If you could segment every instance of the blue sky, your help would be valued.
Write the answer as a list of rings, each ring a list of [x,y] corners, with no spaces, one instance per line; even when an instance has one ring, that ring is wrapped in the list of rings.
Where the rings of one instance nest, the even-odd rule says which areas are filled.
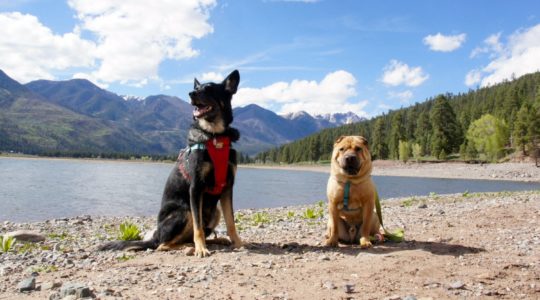
[[[65,80],[73,78],[86,78],[111,91],[121,95],[145,96],[159,94],[175,95],[185,99],[193,84],[194,76],[203,82],[221,80],[235,68],[241,72],[241,86],[233,101],[235,107],[255,103],[279,113],[285,113],[303,110],[313,114],[353,111],[361,116],[372,117],[391,109],[408,106],[440,93],[458,93],[540,70],[540,1],[427,1],[318,1],[240,0],[236,1],[198,0],[169,1],[163,0],[0,0],[0,69],[22,83],[38,79]]]

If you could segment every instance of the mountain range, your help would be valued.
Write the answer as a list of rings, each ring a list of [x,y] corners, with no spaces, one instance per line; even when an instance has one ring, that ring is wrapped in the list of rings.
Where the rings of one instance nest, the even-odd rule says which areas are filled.
[[[122,153],[164,155],[175,153],[185,146],[187,132],[192,122],[192,106],[181,98],[165,95],[155,95],[142,98],[121,96],[103,89],[84,79],[61,81],[38,80],[22,85],[0,70],[0,151],[14,151],[37,154],[58,152],[63,154],[78,153]],[[239,151],[251,155],[267,149],[299,139],[326,128],[362,121],[355,113],[342,113],[313,116],[305,112],[280,115],[254,104],[248,106],[235,108],[233,126],[241,131],[241,139],[235,146]]]

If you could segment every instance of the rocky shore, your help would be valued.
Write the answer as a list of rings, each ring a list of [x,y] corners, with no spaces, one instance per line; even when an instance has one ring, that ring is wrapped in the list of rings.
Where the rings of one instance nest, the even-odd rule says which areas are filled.
[[[28,230],[26,238],[35,237],[36,242],[19,242],[7,253],[0,253],[0,299],[68,299],[87,298],[110,299],[407,299],[460,299],[465,298],[510,299],[540,299],[540,191],[532,192],[442,195],[384,200],[383,206],[384,223],[390,229],[401,228],[405,229],[405,242],[376,244],[373,249],[363,250],[356,245],[331,248],[322,246],[327,217],[326,203],[294,207],[237,211],[238,229],[247,246],[235,250],[222,246],[209,246],[213,254],[207,258],[194,258],[190,245],[179,251],[165,252],[96,252],[95,247],[107,240],[116,238],[119,224],[126,220],[135,223],[143,232],[154,228],[155,218],[125,218],[86,216],[33,223],[0,223],[0,234]],[[225,236],[224,227],[221,223],[217,236]]]
[[[513,181],[540,182],[540,168],[535,166],[535,162],[531,161],[520,163],[480,164],[472,164],[456,162],[426,163],[403,162],[387,160],[377,160],[373,162],[373,170],[372,175],[379,176],[395,176],[418,177],[465,179],[507,180]],[[329,165],[304,164],[306,165],[248,165],[243,167],[252,168],[274,168],[288,170],[299,170],[321,172],[329,173],[330,169]]]

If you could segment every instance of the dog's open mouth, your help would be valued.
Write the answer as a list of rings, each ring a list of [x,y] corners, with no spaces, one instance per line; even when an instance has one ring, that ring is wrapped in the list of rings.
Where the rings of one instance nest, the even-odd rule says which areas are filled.
[[[193,116],[196,118],[200,118],[202,117],[212,110],[212,106],[196,105],[193,112]]]

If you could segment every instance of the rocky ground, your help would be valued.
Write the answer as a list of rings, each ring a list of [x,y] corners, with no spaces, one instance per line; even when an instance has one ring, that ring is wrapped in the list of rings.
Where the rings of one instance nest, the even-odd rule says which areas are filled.
[[[407,299],[453,299],[474,298],[497,299],[540,299],[540,191],[512,193],[439,195],[385,200],[383,204],[384,222],[390,229],[404,228],[406,241],[399,243],[386,242],[364,251],[358,245],[329,248],[322,246],[326,221],[326,204],[320,203],[306,206],[237,211],[238,228],[246,246],[235,251],[224,246],[211,246],[212,256],[205,258],[193,257],[191,247],[171,252],[95,252],[94,247],[106,240],[115,238],[121,222],[128,220],[147,231],[155,225],[155,218],[122,218],[87,216],[34,223],[0,223],[0,234],[29,229],[45,240],[32,243],[17,243],[11,252],[0,254],[0,299],[72,299],[84,297],[95,297],[101,299]],[[224,226],[220,225],[217,236],[224,236]]]

